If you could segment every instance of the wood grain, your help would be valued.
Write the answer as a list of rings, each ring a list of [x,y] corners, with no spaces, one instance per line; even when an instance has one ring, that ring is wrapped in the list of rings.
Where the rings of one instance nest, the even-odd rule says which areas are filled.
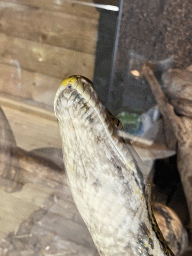
[[[53,77],[38,73],[27,71],[23,69],[19,69],[18,67],[8,65],[0,64],[0,91],[15,96],[20,97],[20,101],[32,101],[36,102],[41,103],[44,108],[48,107],[53,110],[53,103],[56,91],[57,91],[58,87],[61,83],[62,79],[55,78]]]
[[[63,12],[66,13],[81,17],[85,17],[98,20],[99,18],[99,13],[96,9],[96,8],[88,6],[75,3],[71,3],[70,1],[66,1],[44,0],[38,1],[40,0],[1,0],[0,2],[13,3],[19,4],[31,7],[38,8],[36,9],[41,8],[53,11]],[[94,1],[92,0],[82,0],[84,1],[77,0],[77,2],[83,2],[94,3]]]
[[[52,109],[46,109],[42,107],[42,104],[39,104],[32,101],[25,100],[22,98],[14,97],[11,95],[3,93],[0,92],[0,99],[1,105],[15,110],[20,111],[26,114],[33,115],[38,116],[36,117],[42,118],[56,122],[56,119]]]
[[[87,53],[94,55],[96,46],[97,38],[97,30],[98,20],[81,16],[72,15],[67,13],[61,13],[53,11],[45,10],[41,8],[35,8],[23,5],[15,4],[4,2],[0,2],[0,31],[6,33],[7,35],[14,36],[30,40],[57,46],[64,48]]]
[[[177,154],[177,164],[182,183],[184,189],[189,211],[190,217],[190,233],[192,229],[192,188],[191,184],[192,178],[192,155],[191,151],[192,145],[192,136],[191,138],[192,130],[192,125],[191,118],[183,115],[177,115],[175,111],[176,107],[171,104],[168,99],[165,95],[152,70],[147,64],[144,65],[142,70],[150,86],[158,105],[159,109],[162,114],[164,119],[172,130],[177,140],[177,146],[176,150]],[[184,78],[186,79],[186,72],[185,76],[179,81],[180,76],[178,76],[177,82],[178,90],[177,96],[181,94],[182,90],[186,87],[186,83],[183,84]],[[174,98],[175,91],[170,90],[169,93]],[[190,73],[188,78],[190,78]]]
[[[3,106],[3,110],[9,122],[15,137],[18,146],[26,150],[30,150],[42,147],[57,147],[61,148],[61,141],[57,122],[52,120],[49,120],[33,114],[23,112],[16,109]]]
[[[39,184],[26,184],[21,191],[14,193],[6,193],[5,191],[1,190],[0,191],[0,196],[1,200],[0,205],[0,241],[5,238],[6,238],[9,233],[12,232],[17,232],[18,229],[22,221],[30,216],[33,212],[37,210],[41,207],[43,207],[44,203],[53,191],[51,188],[48,188]]]
[[[25,39],[7,36],[6,34],[0,32],[0,63],[5,64],[13,65],[18,67],[18,71],[21,68],[32,72],[36,72],[44,74],[63,79],[63,78],[74,74],[74,73],[83,75],[91,79],[93,78],[94,66],[95,57],[92,55],[71,50],[55,46],[51,46],[49,45],[27,40]]]

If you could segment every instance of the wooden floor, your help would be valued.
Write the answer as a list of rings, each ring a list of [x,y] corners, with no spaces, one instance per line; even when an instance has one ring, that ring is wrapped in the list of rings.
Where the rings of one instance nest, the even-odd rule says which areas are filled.
[[[66,185],[59,189],[53,189],[43,185],[29,183],[24,185],[21,191],[12,193],[8,193],[0,189],[0,256],[8,256],[51,255],[89,255],[91,256],[98,255],[89,233],[77,210],[66,182]],[[24,111],[20,111],[19,107],[13,108],[10,104],[6,104],[6,98],[1,100],[2,108],[10,124],[18,146],[26,150],[30,150],[45,147],[56,147],[61,148],[61,143],[59,131],[56,119],[53,112],[49,111],[44,111],[40,114],[35,112],[35,108],[29,107]]]
[[[69,189],[66,185],[60,190],[52,190],[44,186],[40,186],[36,184],[26,184],[20,192],[9,194],[3,191],[0,191],[0,196],[1,200],[0,207],[0,256],[11,256],[46,255],[62,255],[73,256],[77,255],[98,256],[98,254],[93,243],[90,235],[86,227],[77,210],[70,193]]]
[[[61,148],[61,141],[57,122],[53,112],[50,111],[50,117],[42,117],[40,116],[29,111],[25,112],[19,110],[11,107],[7,107],[4,105],[2,105],[3,110],[10,124],[18,146],[26,150],[30,150],[43,147],[57,147]]]
[[[48,198],[52,190],[46,187],[33,184],[26,184],[20,192],[11,193],[7,193],[1,189],[0,192],[0,238],[1,240],[7,237],[9,233],[14,232],[12,233],[16,234],[22,221],[28,218],[35,211],[40,209]]]

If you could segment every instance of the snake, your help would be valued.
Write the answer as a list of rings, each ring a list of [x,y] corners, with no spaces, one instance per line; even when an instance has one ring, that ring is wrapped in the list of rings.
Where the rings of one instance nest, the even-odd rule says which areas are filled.
[[[140,167],[134,157],[133,152],[132,145],[118,135],[118,122],[100,101],[91,81],[85,77],[76,75],[65,79],[57,91],[54,102],[54,109],[56,117],[58,121],[62,144],[63,157],[69,185],[76,205],[92,237],[100,256],[123,256],[128,255],[139,256],[174,256],[160,230],[153,214],[150,196],[150,187],[149,183],[143,175]]]

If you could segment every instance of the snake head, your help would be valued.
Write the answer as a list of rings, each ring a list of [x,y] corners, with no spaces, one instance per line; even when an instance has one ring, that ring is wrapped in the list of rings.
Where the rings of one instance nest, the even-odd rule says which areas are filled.
[[[54,102],[54,107],[57,119],[59,115],[58,113],[67,105],[69,108],[70,102],[73,104],[79,105],[86,110],[86,103],[87,103],[92,106],[90,107],[95,107],[99,102],[97,94],[95,93],[93,88],[93,84],[90,80],[83,76],[78,75],[74,75],[67,78],[62,82],[58,90],[57,91]]]

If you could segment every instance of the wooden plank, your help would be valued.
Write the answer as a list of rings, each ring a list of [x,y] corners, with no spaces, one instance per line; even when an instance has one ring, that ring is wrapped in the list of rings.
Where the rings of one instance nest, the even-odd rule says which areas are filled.
[[[6,237],[10,232],[14,232],[16,233],[22,221],[28,218],[33,212],[37,210],[41,207],[43,207],[45,202],[53,191],[52,189],[44,187],[45,186],[39,186],[39,184],[26,184],[21,191],[14,193],[7,193],[1,189],[0,192],[0,240]]]
[[[57,230],[56,228],[56,233],[50,229],[49,230],[43,226],[41,226],[41,222],[37,223],[35,223],[31,233],[33,237],[37,237],[39,238],[34,241],[38,241],[33,245],[29,244],[29,238],[25,245],[24,246],[22,242],[23,249],[21,246],[16,250],[21,253],[24,251],[24,252],[23,256],[26,255],[37,255],[37,248],[40,248],[40,252],[38,255],[55,256],[83,256],[81,255],[88,256],[99,256],[94,245],[92,243],[92,248],[88,247],[90,244],[87,242],[86,246],[81,245],[78,238],[81,233],[84,238],[84,242],[90,239],[90,234],[85,235],[82,233],[82,229],[80,226],[80,230],[77,225],[76,227],[76,231],[72,230],[73,236],[72,235],[72,240],[68,240],[58,234]],[[48,218],[50,218],[50,224],[52,221],[51,216],[49,213]],[[69,228],[68,230],[66,229],[67,233],[68,233],[71,227],[69,224]],[[30,249],[32,248],[33,250],[29,252],[29,247]],[[24,249],[27,248],[28,250]],[[76,238],[77,235],[77,240]]]
[[[23,98],[23,100],[29,101],[33,101],[41,103],[42,107],[47,108],[53,109],[53,105],[55,94],[58,88],[61,83],[62,79],[60,79],[45,75],[28,71],[15,66],[0,64],[0,91],[6,93]]]
[[[98,20],[99,18],[99,13],[95,7],[85,6],[87,5],[83,5],[76,3],[71,2],[73,1],[67,1],[63,0],[59,1],[51,0],[40,0],[42,1],[36,0],[1,0],[0,2],[13,3],[19,4],[31,7],[37,8],[41,8],[53,11],[56,11],[71,14],[76,16],[89,18]],[[84,0],[82,2],[95,3],[94,2],[93,0]],[[76,2],[80,2],[82,1],[78,0]]]
[[[4,217],[5,219],[5,216],[9,215],[11,218],[16,219],[22,220],[26,215],[29,210],[30,209],[31,209],[31,213],[39,208],[39,206],[32,202],[29,202],[31,203],[22,200],[22,199],[15,197],[8,193],[3,192],[3,190],[1,190],[1,194],[0,211],[0,218]],[[36,190],[33,192],[35,192],[34,197],[32,198],[33,202],[35,198],[36,200],[37,194]],[[31,193],[32,193],[31,189],[30,192]],[[25,192],[27,192],[26,189]],[[21,194],[24,192],[20,193]],[[1,226],[1,222],[0,224]],[[13,194],[14,196],[14,193]],[[38,195],[39,197],[39,194]]]
[[[53,193],[54,189],[51,188],[47,186],[40,184],[37,185],[37,183],[28,183],[23,186],[22,191],[16,192],[11,195],[15,198],[16,201],[16,198],[23,201],[24,202],[29,204],[33,204],[39,207],[43,207],[46,200],[50,195],[51,194]]]
[[[14,232],[17,231],[20,225],[22,220],[14,217],[14,216],[8,214],[8,210],[7,212],[4,212],[4,211],[0,209],[0,214],[1,212],[0,217],[1,218],[0,225],[0,229],[2,233],[1,233],[3,236],[3,233],[5,237],[2,237],[2,239],[6,237],[10,232]]]
[[[75,243],[80,244],[86,247],[93,248],[95,247],[88,230],[87,227],[70,220],[65,217],[66,216],[56,215],[51,213],[47,213],[41,220],[40,224],[42,228],[46,231],[54,233],[62,237],[63,239],[75,242]]]
[[[9,122],[16,140],[18,146],[26,150],[30,150],[43,147],[54,147],[61,148],[61,142],[59,130],[57,122],[43,118],[40,117],[33,114],[23,112],[16,109],[3,106],[2,107],[4,112]]]
[[[15,97],[14,96],[5,94],[0,92],[0,101],[1,105],[6,107],[11,108],[15,110],[18,110],[26,114],[39,116],[37,117],[39,118],[43,118],[52,121],[56,122],[56,118],[54,112],[53,113],[53,108],[52,106],[51,110],[43,108],[42,108],[41,104],[36,103],[34,102],[30,102],[21,98]]]
[[[97,32],[98,20],[90,19],[91,18],[80,17],[64,13],[55,12],[42,9],[38,9],[31,7],[23,5],[13,4],[5,2],[0,2],[0,11],[1,15],[0,22],[0,31],[5,33],[10,36],[14,36],[43,43],[49,44],[81,52],[89,53],[94,55],[97,41]]]
[[[7,233],[5,233],[0,230],[0,241],[2,241],[5,237],[6,239]],[[1,255],[4,255],[2,254],[1,254],[2,252],[0,247],[0,256]]]
[[[62,79],[68,76],[76,74],[84,75],[85,76],[92,80],[93,77],[95,57],[92,55],[58,47],[35,42],[19,38],[7,36],[3,33],[0,33],[0,63],[5,64],[9,64],[13,66],[17,66],[18,70],[22,68],[29,71],[36,72],[48,75]]]

